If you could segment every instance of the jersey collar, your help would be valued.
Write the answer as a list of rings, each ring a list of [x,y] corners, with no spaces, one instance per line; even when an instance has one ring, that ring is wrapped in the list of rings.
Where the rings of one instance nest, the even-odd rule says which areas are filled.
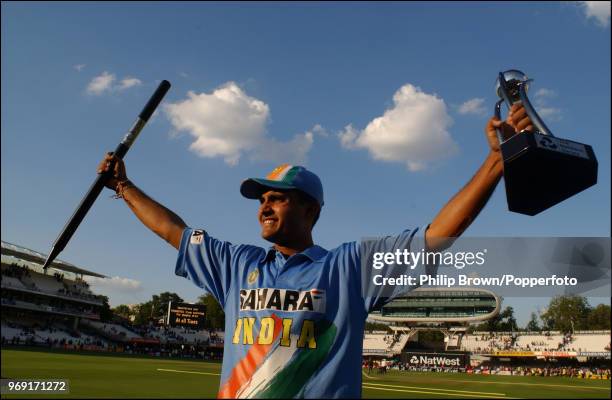
[[[303,255],[309,259],[313,262],[318,260],[324,257],[328,252],[327,250],[318,245],[314,245],[299,253],[297,253],[293,256],[299,255]],[[277,251],[274,246],[270,246],[267,251],[266,257],[265,257],[264,261],[268,261],[273,260],[276,256]]]

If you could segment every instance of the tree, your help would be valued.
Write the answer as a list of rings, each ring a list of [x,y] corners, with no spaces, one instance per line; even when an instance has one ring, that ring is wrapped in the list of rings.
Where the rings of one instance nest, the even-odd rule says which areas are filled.
[[[112,319],[112,312],[109,305],[109,298],[106,296],[102,296],[103,304],[101,309],[100,310],[100,319],[103,323]]]
[[[495,316],[484,322],[475,327],[474,331],[488,331],[492,332],[499,331],[517,331],[518,327],[516,321],[514,317],[514,312],[513,307],[509,306]]]
[[[508,306],[502,313],[500,313],[501,320],[499,324],[499,331],[517,331],[518,329],[516,320],[514,316],[514,312],[513,307]]]
[[[122,304],[115,307],[111,310],[114,314],[129,320],[132,313],[132,312],[128,306],[124,304]]]
[[[206,306],[206,315],[204,327],[207,329],[224,329],[225,323],[225,315],[223,310],[220,305],[214,297],[210,294],[206,294],[198,297],[196,304],[202,304]]]
[[[157,295],[153,295],[151,302],[151,311],[152,313],[151,318],[157,320],[166,316],[168,311],[168,306],[170,302],[175,303],[181,303],[184,301],[178,294],[169,292],[164,292]]]
[[[537,313],[533,312],[531,314],[531,318],[527,325],[526,326],[526,330],[532,332],[537,332],[541,331],[538,321]]]
[[[473,332],[484,331],[497,331],[497,329],[499,321],[499,314],[496,316],[491,318],[486,321],[479,324],[474,327],[473,328]]]
[[[590,306],[586,298],[578,295],[564,296],[555,296],[550,302],[548,307],[541,317],[547,328],[560,331],[565,333],[583,329],[589,329],[587,318],[591,310]]]
[[[133,308],[135,318],[133,322],[135,325],[147,325],[152,317],[152,301],[147,301],[149,302],[142,303]]]
[[[180,303],[184,301],[178,294],[169,292],[164,292],[157,295],[153,295],[151,300],[147,302],[139,304],[133,311],[134,317],[134,324],[139,325],[145,325],[152,321],[157,321],[167,315],[169,302]]]
[[[611,309],[610,305],[600,304],[593,308],[590,312],[587,318],[588,329],[593,330],[611,330]]]

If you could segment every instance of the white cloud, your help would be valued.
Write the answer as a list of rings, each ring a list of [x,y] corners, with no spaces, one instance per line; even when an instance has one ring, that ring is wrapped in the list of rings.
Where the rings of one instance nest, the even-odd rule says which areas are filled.
[[[535,99],[553,98],[557,96],[557,94],[554,90],[543,88],[538,89],[534,95]]]
[[[116,276],[111,278],[101,278],[95,277],[87,276],[83,278],[91,285],[95,292],[103,293],[106,291],[122,292],[129,293],[142,290],[142,286],[140,281]]]
[[[562,113],[561,109],[554,107],[549,104],[550,100],[557,97],[557,92],[553,90],[545,88],[541,88],[536,91],[533,97],[534,99],[534,104],[536,111],[541,118],[546,122],[546,120],[554,121],[558,121],[562,119]]]
[[[344,130],[338,133],[339,138],[341,143],[341,146],[347,149],[353,150],[358,148],[356,141],[358,137],[360,132],[353,127],[351,123],[350,125],[345,126]]]
[[[270,117],[270,108],[265,102],[249,96],[234,82],[228,82],[209,93],[196,93],[189,91],[185,100],[168,104],[163,108],[175,130],[188,132],[194,139],[190,146],[190,150],[203,157],[221,157],[230,165],[236,165],[244,154],[249,154],[252,159],[274,161],[303,162],[313,143],[313,132],[296,135],[290,142],[280,142],[266,134],[266,127]]]
[[[122,80],[116,88],[118,89],[116,90],[122,90],[127,89],[131,87],[141,85],[142,81],[136,78],[128,77],[127,77]]]
[[[271,161],[278,164],[283,163],[298,164],[305,164],[307,156],[314,142],[314,133],[309,131],[302,134],[298,134],[289,142],[280,142],[274,139],[269,138],[265,138],[253,152],[251,158],[255,160]]]
[[[608,27],[610,23],[611,9],[611,1],[579,1],[578,4],[581,5],[587,19],[595,19],[597,25],[604,27]]]
[[[94,77],[87,87],[87,93],[94,95],[100,95],[105,92],[111,90],[112,85],[116,78],[114,74],[111,74],[106,71],[104,71],[100,76]]]
[[[374,119],[362,131],[356,130],[350,123],[338,136],[343,147],[350,149],[366,148],[372,157],[377,160],[405,163],[411,171],[426,169],[431,163],[444,159],[458,152],[458,146],[452,139],[447,129],[453,122],[447,112],[445,102],[436,96],[422,92],[419,88],[407,83],[393,95],[393,107],[385,111],[383,115]]]
[[[87,65],[85,64],[78,64],[73,66],[78,72],[82,72],[80,71]]]
[[[311,130],[313,133],[322,137],[328,137],[329,135],[329,134],[326,129],[319,124],[316,124]]]
[[[116,81],[116,75],[105,71],[102,74],[93,78],[88,85],[86,90],[88,94],[95,95],[100,95],[113,92],[121,91],[132,87],[141,85],[143,83],[140,79],[128,76],[124,78],[116,84],[113,83]]]
[[[560,109],[559,108],[549,107],[538,107],[536,110],[539,116],[546,122],[547,119],[553,121],[558,121],[562,119],[562,113]]]
[[[184,72],[180,72],[179,75],[184,78],[187,78],[189,75],[188,74]]]
[[[481,98],[474,98],[469,100],[468,100],[461,104],[458,109],[459,114],[465,115],[467,114],[482,115],[486,114],[486,110],[484,106],[485,99]]]

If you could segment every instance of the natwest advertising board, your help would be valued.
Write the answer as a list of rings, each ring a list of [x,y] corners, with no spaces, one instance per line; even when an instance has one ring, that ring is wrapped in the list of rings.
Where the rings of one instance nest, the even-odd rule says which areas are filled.
[[[401,361],[404,363],[408,363],[409,366],[422,367],[463,367],[469,364],[469,356],[464,353],[427,353],[407,352],[401,354]]]

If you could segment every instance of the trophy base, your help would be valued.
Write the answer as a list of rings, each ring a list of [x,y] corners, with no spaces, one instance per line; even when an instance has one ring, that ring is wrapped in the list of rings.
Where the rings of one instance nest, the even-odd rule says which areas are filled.
[[[598,163],[591,146],[538,133],[525,132],[517,134],[502,144],[501,149],[504,165],[504,178],[509,211],[533,216],[551,207],[597,183],[597,175]]]

